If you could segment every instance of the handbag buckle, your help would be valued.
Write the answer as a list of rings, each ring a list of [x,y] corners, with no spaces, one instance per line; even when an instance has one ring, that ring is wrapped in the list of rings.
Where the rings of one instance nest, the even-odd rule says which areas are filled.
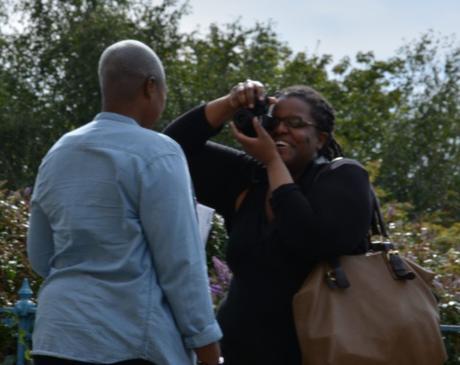
[[[386,254],[387,259],[390,265],[394,277],[398,280],[412,280],[416,278],[414,272],[410,271],[406,264],[399,254],[399,251],[395,250],[389,250]]]
[[[343,289],[350,287],[350,284],[346,275],[341,266],[337,266],[326,272],[326,282],[329,288],[334,289],[338,288]]]
[[[335,276],[333,270],[330,270],[326,272],[325,276],[326,282],[329,288],[333,289],[337,288],[337,281]]]
[[[387,252],[393,250],[394,250],[394,244],[387,240],[380,240],[378,241],[372,241],[370,247],[371,251],[376,252]]]

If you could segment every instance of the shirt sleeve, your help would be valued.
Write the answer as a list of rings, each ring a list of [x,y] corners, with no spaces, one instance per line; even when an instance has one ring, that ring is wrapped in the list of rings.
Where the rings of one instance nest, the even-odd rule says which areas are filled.
[[[170,154],[157,159],[145,169],[142,175],[142,182],[140,198],[140,218],[151,252],[160,285],[167,299],[185,344],[189,348],[200,347],[219,340],[221,336],[221,331],[215,319],[210,295],[204,246],[200,238],[191,183],[184,156],[180,153],[176,155]]]
[[[49,262],[54,253],[53,233],[48,218],[37,201],[33,199],[31,205],[31,213],[29,222],[29,226],[27,238],[27,251],[29,260],[34,271],[44,278],[48,276],[50,269]]]
[[[286,184],[274,191],[271,202],[274,211],[276,231],[280,238],[279,243],[286,249],[301,257],[315,260],[345,254],[350,254],[359,249],[366,237],[371,222],[372,206],[370,191],[370,185],[367,173],[363,168],[353,165],[344,165],[322,174],[314,184],[307,198],[299,186],[295,184]]]

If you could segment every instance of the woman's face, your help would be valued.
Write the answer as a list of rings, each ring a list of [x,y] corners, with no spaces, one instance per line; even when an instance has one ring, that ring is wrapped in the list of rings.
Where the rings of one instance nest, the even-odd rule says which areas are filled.
[[[320,131],[315,127],[316,123],[312,118],[309,105],[300,99],[295,97],[287,97],[278,100],[274,108],[273,113],[274,118],[281,121],[270,133],[277,147],[278,152],[294,178],[296,178],[300,176],[309,162],[313,160],[326,141],[328,134]]]

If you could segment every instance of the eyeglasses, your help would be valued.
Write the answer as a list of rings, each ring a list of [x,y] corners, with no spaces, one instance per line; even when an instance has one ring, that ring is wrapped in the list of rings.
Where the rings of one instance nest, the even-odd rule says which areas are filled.
[[[280,123],[282,123],[289,128],[297,129],[309,126],[311,126],[315,128],[318,128],[316,124],[312,122],[308,121],[305,120],[300,117],[296,116],[291,116],[293,117],[279,118],[271,117],[271,119],[269,129],[272,130],[279,126]]]

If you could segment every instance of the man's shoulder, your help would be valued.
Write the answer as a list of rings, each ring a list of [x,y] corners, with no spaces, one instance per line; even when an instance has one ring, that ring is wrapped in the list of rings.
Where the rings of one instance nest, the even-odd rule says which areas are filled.
[[[148,160],[164,155],[182,155],[183,153],[179,145],[171,138],[161,133],[143,128],[137,125],[130,125],[118,124],[116,128],[101,127],[96,121],[92,121],[78,128],[63,135],[48,152],[51,153],[60,148],[72,147],[77,148],[81,147],[88,148],[105,148],[122,151],[128,154],[133,154]]]
[[[134,139],[135,143],[129,144],[133,151],[149,158],[158,157],[165,155],[183,155],[182,150],[178,143],[168,136],[159,132],[142,128],[137,128],[130,137]]]

